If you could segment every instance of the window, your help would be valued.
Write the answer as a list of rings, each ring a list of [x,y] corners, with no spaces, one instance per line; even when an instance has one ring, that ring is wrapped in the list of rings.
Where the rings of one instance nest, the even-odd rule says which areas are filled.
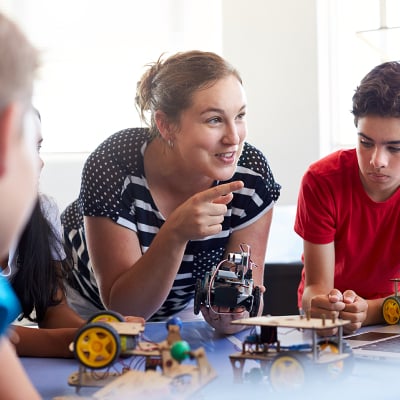
[[[193,49],[208,50],[221,53],[222,46],[221,3],[216,0],[155,0],[70,0],[66,1],[52,0],[3,0],[5,10],[24,30],[32,41],[42,51],[42,66],[35,91],[34,104],[42,114],[43,152],[87,152],[92,150],[106,137],[121,129],[141,125],[134,104],[136,84],[143,72],[144,65],[156,60],[163,53],[171,54],[179,51]]]
[[[353,92],[362,78],[375,66],[385,61],[400,59],[400,2],[396,0],[318,0],[319,41],[320,67],[320,121],[321,151],[322,155],[338,148],[355,146],[356,140],[355,129],[351,112]]]

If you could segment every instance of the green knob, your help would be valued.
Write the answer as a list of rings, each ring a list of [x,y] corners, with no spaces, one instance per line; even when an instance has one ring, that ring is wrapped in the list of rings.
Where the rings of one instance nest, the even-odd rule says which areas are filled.
[[[180,362],[187,358],[188,357],[190,352],[190,348],[189,344],[185,341],[176,341],[171,347],[171,355],[176,361]]]

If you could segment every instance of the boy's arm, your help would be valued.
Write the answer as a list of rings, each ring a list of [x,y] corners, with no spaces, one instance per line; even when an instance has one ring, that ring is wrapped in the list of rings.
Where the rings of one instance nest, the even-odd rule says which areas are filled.
[[[334,287],[334,271],[335,255],[334,242],[326,244],[315,244],[304,240],[304,257],[305,279],[304,294],[303,292],[302,307],[304,312],[310,311],[315,316],[319,316],[326,311],[331,309],[328,298],[328,294]],[[311,300],[316,296],[321,296],[317,305]]]

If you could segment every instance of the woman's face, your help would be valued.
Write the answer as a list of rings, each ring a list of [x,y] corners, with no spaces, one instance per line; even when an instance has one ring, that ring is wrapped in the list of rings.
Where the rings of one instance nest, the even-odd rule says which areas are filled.
[[[174,148],[174,153],[178,154],[183,168],[201,177],[208,177],[214,180],[228,180],[233,176],[247,133],[246,118],[246,99],[243,87],[236,77],[232,75],[218,81],[211,87],[197,91],[193,94],[191,107],[183,111],[180,118],[178,132],[173,136]]]

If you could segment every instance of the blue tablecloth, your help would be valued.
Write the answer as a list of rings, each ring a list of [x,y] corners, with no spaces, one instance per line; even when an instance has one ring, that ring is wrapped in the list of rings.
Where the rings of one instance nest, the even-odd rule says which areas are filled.
[[[316,399],[321,400],[343,398],[347,399],[354,398],[366,400],[372,400],[399,399],[399,389],[397,383],[400,364],[386,364],[369,361],[356,361],[351,375],[337,381],[327,382],[313,382],[312,377],[305,389],[295,393],[277,393],[264,381],[257,384],[247,381],[240,384],[234,383],[232,366],[229,359],[229,355],[240,351],[241,340],[250,333],[249,329],[236,335],[226,337],[217,335],[213,329],[203,321],[183,322],[181,333],[182,338],[188,342],[193,350],[203,346],[205,350],[209,361],[218,374],[217,378],[212,381],[201,389],[194,398],[203,400],[214,399],[224,400],[271,399]],[[68,385],[68,378],[70,374],[78,370],[78,361],[70,359],[22,358],[23,363],[31,379],[45,400],[50,400],[58,396],[75,395],[75,388]],[[165,340],[167,332],[166,323],[148,323],[145,328],[144,337],[153,341],[158,342]],[[298,331],[279,330],[282,344],[299,343],[307,339],[306,334]],[[89,396],[99,389],[83,388],[78,393],[83,396]],[[248,370],[258,365],[257,361],[246,361],[245,369]]]

